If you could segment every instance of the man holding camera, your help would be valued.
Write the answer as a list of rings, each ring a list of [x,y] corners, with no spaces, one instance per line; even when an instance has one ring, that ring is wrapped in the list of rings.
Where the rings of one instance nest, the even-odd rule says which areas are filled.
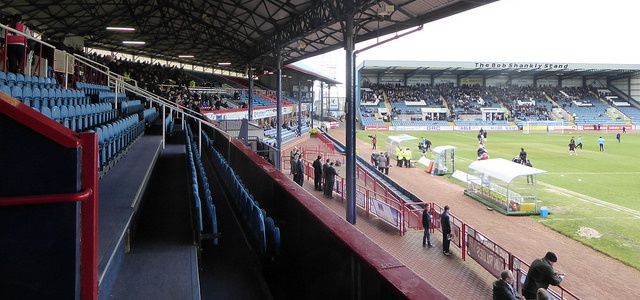
[[[547,252],[545,257],[534,260],[531,264],[526,279],[522,288],[522,293],[526,300],[536,300],[536,294],[539,288],[547,289],[549,285],[558,286],[562,281],[565,274],[560,274],[554,271],[553,266],[557,261],[557,256],[552,252]]]

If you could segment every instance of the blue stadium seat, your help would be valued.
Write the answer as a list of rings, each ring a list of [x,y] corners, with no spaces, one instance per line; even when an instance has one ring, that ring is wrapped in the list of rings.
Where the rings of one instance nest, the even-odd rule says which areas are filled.
[[[42,106],[44,107],[41,107],[40,111],[43,115],[47,116],[47,117],[52,119],[52,113],[50,108],[46,106]]]
[[[22,87],[18,85],[15,85],[11,87],[11,91],[10,95],[14,98],[19,99],[17,100],[22,100],[23,96],[22,89]]]
[[[7,85],[3,84],[0,87],[0,91],[1,91],[6,94],[10,96],[11,96],[11,87]]]
[[[16,84],[20,84],[22,85],[24,83],[25,79],[23,74],[19,73],[17,74],[15,74],[15,78]]]
[[[9,72],[8,71],[6,78],[7,84],[10,85],[14,85],[16,82],[16,74]]]

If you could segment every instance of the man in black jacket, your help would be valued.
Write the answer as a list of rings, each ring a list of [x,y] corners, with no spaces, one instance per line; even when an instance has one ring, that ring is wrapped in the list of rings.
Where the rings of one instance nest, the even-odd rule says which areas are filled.
[[[505,270],[501,272],[501,278],[497,280],[493,283],[493,300],[517,300],[522,298],[517,292],[513,286],[513,282],[514,280],[512,272],[509,270]]]
[[[317,192],[322,190],[321,184],[322,180],[323,169],[321,160],[322,156],[318,155],[316,160],[314,161],[312,165],[314,169],[314,188]]]
[[[449,256],[453,255],[452,254],[449,249],[451,236],[451,227],[450,222],[449,209],[450,209],[448,205],[444,206],[444,211],[441,215],[441,225],[443,237],[443,251],[444,255]]]
[[[540,288],[547,289],[550,284],[556,286],[560,284],[565,274],[559,274],[553,270],[553,266],[557,260],[557,256],[552,252],[547,252],[545,257],[534,260],[531,264],[524,284],[522,290],[523,296],[528,300],[535,300],[537,291]]]
[[[429,248],[433,247],[430,240],[430,230],[431,216],[429,206],[428,204],[425,204],[424,211],[423,209],[422,216],[422,224],[424,229],[422,245],[424,247],[428,246]]]

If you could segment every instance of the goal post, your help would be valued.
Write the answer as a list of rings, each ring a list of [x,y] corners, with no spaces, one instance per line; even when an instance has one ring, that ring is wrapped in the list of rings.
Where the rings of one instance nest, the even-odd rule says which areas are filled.
[[[565,121],[560,120],[556,121],[524,121],[522,127],[522,134],[528,134],[532,132],[537,132],[560,133],[564,133],[566,127],[570,125]]]

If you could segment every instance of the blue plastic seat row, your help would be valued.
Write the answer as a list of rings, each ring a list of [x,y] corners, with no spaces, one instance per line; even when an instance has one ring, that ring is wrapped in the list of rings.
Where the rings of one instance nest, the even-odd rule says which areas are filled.
[[[79,90],[83,90],[87,95],[97,95],[102,91],[108,92],[111,90],[108,86],[89,83],[80,82],[76,82],[76,86]]]
[[[219,233],[217,223],[217,214],[215,205],[214,205],[208,178],[197,147],[193,139],[193,135],[190,128],[186,126],[185,142],[187,155],[188,156],[192,182],[192,190],[196,219],[196,223],[195,227],[199,230],[199,234],[200,240],[210,240],[213,245],[218,245],[219,241]]]
[[[4,92],[32,107],[50,106],[73,105],[88,104],[89,100],[82,91],[76,90],[71,90],[56,88],[43,88],[41,89],[37,87],[21,86],[17,85],[11,86],[0,84],[0,89]]]
[[[272,218],[268,217],[265,210],[260,208],[259,203],[255,201],[253,196],[245,186],[240,179],[219,152],[215,150],[212,143],[207,149],[209,158],[221,179],[228,188],[231,196],[231,202],[236,208],[251,231],[260,252],[262,254],[269,258],[278,257],[280,250],[280,230],[275,225]],[[208,137],[202,139],[210,141]],[[203,132],[203,137],[207,135]]]
[[[98,96],[99,102],[103,102],[114,103],[114,99],[118,98],[117,99],[118,103],[122,103],[123,101],[127,101],[127,97],[125,93],[120,93],[116,94],[115,92],[108,90],[110,91],[100,91],[98,92]]]
[[[50,77],[42,77],[30,75],[17,74],[9,72],[7,73],[0,71],[0,84],[5,84],[10,86],[19,85],[27,85],[35,87],[46,88],[54,88],[58,86],[54,78]]]
[[[101,124],[109,122],[117,118],[117,111],[111,108],[111,105],[107,103],[102,103],[96,104],[70,106],[54,106],[50,108],[49,106],[34,107],[36,110],[62,124],[66,127],[70,129],[78,132],[93,128]]]
[[[120,111],[122,115],[128,115],[137,113],[145,109],[143,104],[142,104],[140,100],[132,100],[130,101],[124,101],[120,103]]]
[[[159,114],[156,107],[150,107],[152,108],[145,109],[142,113],[142,118],[144,121],[147,127],[151,127],[154,122],[158,119],[159,115]]]
[[[94,131],[98,133],[99,159],[99,165],[101,170],[107,165],[119,154],[131,144],[136,138],[144,133],[144,124],[140,122],[137,115],[133,115],[123,119],[96,127]]]

